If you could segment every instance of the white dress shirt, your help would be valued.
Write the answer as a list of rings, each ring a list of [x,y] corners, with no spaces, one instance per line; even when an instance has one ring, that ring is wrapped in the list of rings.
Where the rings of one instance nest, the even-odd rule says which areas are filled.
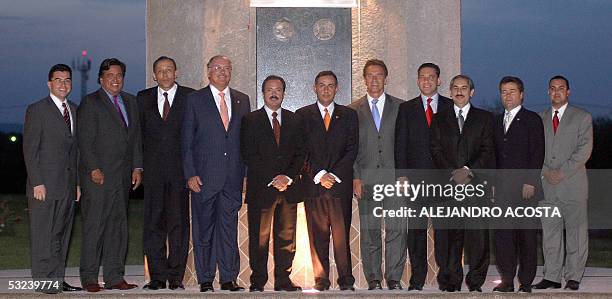
[[[70,106],[67,99],[64,99],[64,101],[61,100],[57,97],[51,93],[50,92],[50,96],[56,106],[59,110],[63,117],[64,112],[64,108],[62,107],[62,103],[66,103],[66,106],[68,110],[70,119],[71,133],[72,135],[74,132],[74,118],[72,113],[70,109]]]
[[[228,111],[228,121],[232,122],[231,121],[232,113],[232,108],[230,95],[230,91],[229,87],[226,87],[222,92],[224,93],[224,97],[225,101]],[[216,106],[220,114],[221,112],[220,108],[220,104],[221,96],[218,94],[222,91],[220,91],[215,87],[211,84],[210,83],[210,88],[214,98]]]
[[[163,117],[163,110],[165,99],[163,93],[166,92],[168,93],[168,100],[171,108],[178,87],[177,84],[174,84],[173,87],[168,90],[167,91],[158,86],[157,91],[158,89],[157,104],[160,115],[161,116]]]
[[[425,112],[427,109],[427,99],[429,98],[433,99],[432,100],[430,104],[432,108],[433,113],[436,114],[437,112],[438,100],[439,96],[438,92],[430,97],[428,97],[424,95],[421,94],[421,97]]]

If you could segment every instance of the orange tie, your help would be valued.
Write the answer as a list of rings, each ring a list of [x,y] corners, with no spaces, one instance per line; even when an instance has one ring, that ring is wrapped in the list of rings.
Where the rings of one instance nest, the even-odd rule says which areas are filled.
[[[324,123],[326,131],[328,130],[330,125],[331,119],[329,112],[327,108],[324,108],[325,115],[324,116]]]
[[[220,114],[222,122],[226,131],[228,130],[229,120],[228,109],[226,104],[224,95],[226,95],[222,92],[219,93],[219,94],[221,98],[220,103]]]

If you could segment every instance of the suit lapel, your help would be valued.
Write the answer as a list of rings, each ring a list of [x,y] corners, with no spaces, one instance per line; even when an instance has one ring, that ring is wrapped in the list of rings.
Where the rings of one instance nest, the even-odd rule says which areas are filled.
[[[379,132],[382,132],[384,127],[385,128],[390,125],[391,120],[388,119],[390,119],[389,115],[390,115],[392,110],[394,109],[395,104],[391,99],[393,98],[389,95],[385,93],[385,101],[382,115],[381,116],[381,122],[379,130]]]
[[[230,122],[228,126],[228,132],[235,126],[234,124],[237,120],[239,113],[238,109],[239,109],[240,100],[238,98],[236,94],[233,89],[230,88],[230,95],[231,105],[232,109]]]
[[[369,102],[367,98],[367,96],[364,96],[361,101],[362,101],[358,108],[360,114],[361,113],[365,119],[367,119],[366,125],[369,127],[368,130],[372,130],[376,132],[376,128],[373,117]],[[382,128],[382,124],[381,122],[381,126]]]
[[[119,116],[119,112],[111,102],[111,100],[106,93],[101,87],[98,91],[98,96],[99,98],[102,102],[102,104],[107,110],[116,124],[124,128],[125,130],[125,125],[124,125],[120,115]]]
[[[266,113],[265,108],[258,109],[258,125],[260,126],[260,130],[264,138],[264,142],[267,142],[268,144],[272,144],[276,147],[276,141],[274,135],[273,129],[270,123],[267,112]],[[281,118],[283,122],[281,126],[281,142],[282,144],[283,128],[284,130],[285,119],[281,113]]]
[[[218,126],[221,130],[226,131],[223,125],[223,124],[219,110],[219,108],[217,108],[216,102],[211,90],[210,86],[207,86],[204,94],[205,98],[204,99],[205,105],[208,105],[208,107],[214,115],[216,115]],[[231,122],[230,120],[230,124],[231,126]],[[229,126],[228,124],[228,128],[229,130]]]
[[[64,120],[62,112],[58,109],[55,103],[51,97],[47,97],[47,101],[49,112],[50,110],[53,117],[54,121],[63,127],[63,128],[67,133],[71,134]],[[71,105],[70,109],[73,111],[77,110]],[[73,123],[76,121],[72,118],[71,122]],[[73,118],[76,118],[74,116],[76,115],[73,115]]]

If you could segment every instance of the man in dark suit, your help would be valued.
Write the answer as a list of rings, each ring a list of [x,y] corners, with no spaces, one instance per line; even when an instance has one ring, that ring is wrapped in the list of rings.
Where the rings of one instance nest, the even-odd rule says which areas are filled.
[[[509,76],[502,78],[499,85],[502,103],[505,109],[504,114],[497,116],[494,121],[495,127],[496,164],[498,171],[495,187],[495,204],[503,208],[528,207],[536,207],[543,196],[540,174],[544,160],[544,131],[542,121],[538,114],[523,107],[523,82],[517,77]],[[502,280],[492,291],[497,292],[513,292],[518,259],[518,278],[520,285],[518,292],[530,293],[537,266],[537,238],[538,218],[521,218],[497,221],[494,228],[495,250],[496,263]]]
[[[493,116],[488,112],[472,105],[470,101],[475,91],[472,79],[464,75],[457,75],[451,80],[450,87],[451,97],[454,103],[453,109],[448,109],[438,115],[433,121],[431,129],[431,150],[433,161],[437,168],[441,170],[443,177],[450,177],[453,184],[462,185],[468,184],[472,185],[484,183],[487,173],[481,170],[494,168],[495,154],[493,131]],[[454,220],[446,219],[438,220],[439,226],[434,226],[435,232],[436,262],[440,268],[438,277],[438,281],[445,291],[451,292],[460,291],[463,278],[463,269],[462,260],[465,237],[466,261],[471,267],[466,277],[466,283],[470,292],[482,292],[481,286],[484,284],[489,264],[489,233],[486,227],[478,225],[478,219],[467,218]],[[462,200],[461,204],[452,199],[441,204],[451,207],[460,205],[471,207],[481,207],[487,202],[484,196],[475,197]]]
[[[25,117],[23,151],[28,177],[26,189],[30,218],[31,264],[32,279],[40,282],[41,286],[36,290],[45,293],[58,293],[64,291],[75,291],[83,289],[68,285],[64,280],[66,261],[71,234],[76,201],[80,199],[80,190],[77,184],[77,164],[76,119],[77,106],[66,99],[72,88],[71,68],[64,64],[57,64],[50,68],[47,85],[50,95],[28,106]]]
[[[182,144],[184,175],[188,180],[188,186],[191,190],[192,228],[192,237],[194,248],[194,257],[200,292],[215,291],[212,284],[218,265],[222,290],[240,291],[245,289],[235,283],[240,269],[240,262],[237,241],[237,232],[238,212],[242,204],[242,190],[245,168],[240,151],[240,131],[242,117],[250,111],[249,96],[228,87],[231,79],[232,69],[231,61],[227,57],[218,55],[211,58],[207,64],[209,85],[189,95],[186,104],[182,132]]]
[[[317,96],[317,103],[300,108],[297,113],[302,119],[304,128],[305,148],[308,159],[309,176],[312,183],[307,182],[310,197],[305,200],[305,207],[313,269],[315,280],[315,289],[320,291],[328,290],[330,286],[329,275],[329,250],[330,234],[333,239],[333,246],[338,275],[338,284],[341,290],[354,290],[354,279],[352,272],[349,236],[351,221],[353,166],[357,153],[359,133],[357,113],[350,108],[334,103],[334,98],[338,88],[337,76],[332,71],[322,71],[315,78],[314,90]]]
[[[384,62],[376,59],[367,61],[362,72],[367,90],[367,94],[348,106],[357,112],[359,123],[359,142],[358,153],[354,166],[353,190],[355,197],[359,200],[360,220],[360,243],[362,264],[369,290],[382,290],[382,255],[381,218],[373,215],[374,208],[385,206],[385,209],[396,210],[404,206],[404,200],[394,197],[385,198],[383,202],[373,200],[373,184],[395,184],[394,141],[396,120],[399,107],[403,101],[384,92],[388,71]],[[406,223],[404,218],[400,217],[385,218],[385,275],[387,286],[390,290],[401,289],[400,282],[406,262]]]
[[[400,105],[396,123],[395,138],[395,159],[396,175],[400,181],[419,182],[423,181],[430,182],[431,178],[425,175],[426,170],[436,168],[433,162],[430,151],[430,127],[437,114],[452,108],[452,101],[438,93],[438,87],[441,83],[440,77],[440,68],[434,63],[424,63],[418,69],[417,84],[421,94],[413,99]],[[427,257],[427,230],[428,218],[413,217],[408,219],[408,232],[407,241],[411,267],[411,274],[409,290],[421,291],[425,282],[428,268]],[[424,199],[420,201],[418,199],[410,205],[417,209],[428,204]]]
[[[270,236],[272,232],[274,260],[275,291],[300,291],[301,287],[293,284],[289,278],[296,249],[296,233],[297,203],[302,200],[302,195],[295,191],[298,176],[304,161],[301,121],[293,112],[281,108],[286,85],[284,79],[273,75],[267,77],[262,83],[262,91],[264,98],[264,107],[248,114],[242,119],[241,136],[241,148],[243,159],[248,167],[246,204],[248,204],[249,246],[250,266],[252,270],[250,292],[263,291],[268,278],[267,268]]]
[[[551,100],[551,107],[540,113],[545,128],[546,151],[543,169],[543,189],[545,197],[540,206],[560,209],[562,217],[542,217],[542,230],[544,265],[544,279],[533,287],[536,289],[560,288],[562,279],[566,279],[565,289],[578,290],[583,276],[588,256],[588,218],[587,214],[588,182],[586,163],[590,157],[593,145],[593,133],[592,118],[590,113],[569,103],[570,88],[568,78],[558,75],[550,79],[548,93]]]
[[[100,89],[86,96],[80,104],[78,118],[78,140],[80,152],[79,176],[83,192],[81,204],[83,219],[83,232],[80,274],[83,287],[89,292],[97,292],[103,289],[98,283],[99,268],[101,263],[104,270],[103,277],[105,284],[104,288],[125,290],[136,288],[136,284],[129,284],[124,280],[125,262],[128,245],[128,232],[127,211],[130,185],[135,189],[141,184],[142,156],[141,132],[136,99],[133,95],[122,91],[126,67],[124,63],[115,58],[104,59],[100,66],[98,82],[102,85]]]
[[[142,130],[144,167],[143,180],[144,188],[144,231],[143,236],[144,250],[151,280],[143,288],[152,290],[165,289],[167,280],[169,289],[184,289],[182,282],[186,266],[189,243],[189,212],[188,193],[183,172],[181,153],[181,131],[186,97],[193,89],[176,84],[177,73],[176,64],[172,58],[161,56],[153,63],[154,79],[159,85],[140,91],[137,96]]]

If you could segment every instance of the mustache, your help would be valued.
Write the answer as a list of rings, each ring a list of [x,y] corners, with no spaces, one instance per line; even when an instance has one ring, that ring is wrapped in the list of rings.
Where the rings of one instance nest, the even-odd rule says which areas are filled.
[[[272,99],[278,100],[279,98],[280,97],[274,95],[269,98]]]

